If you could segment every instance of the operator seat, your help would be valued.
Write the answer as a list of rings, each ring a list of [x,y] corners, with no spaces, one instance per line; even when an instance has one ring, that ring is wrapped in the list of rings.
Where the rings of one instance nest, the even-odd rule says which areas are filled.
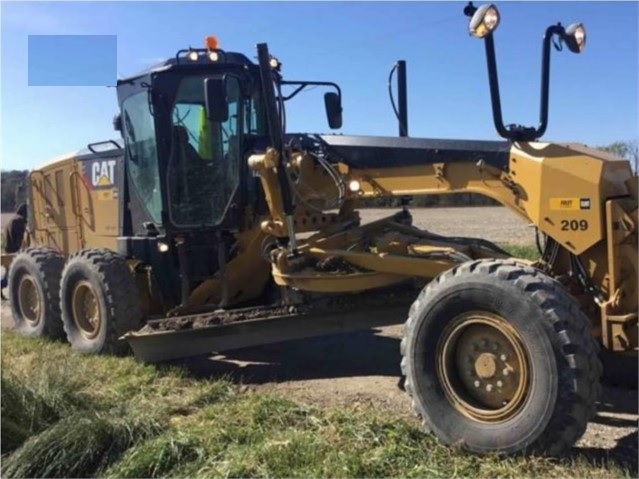
[[[203,161],[193,146],[189,143],[189,135],[187,129],[181,125],[173,125],[173,138],[175,151],[179,160],[179,164],[186,169],[191,165],[196,167],[200,165]]]
[[[176,186],[174,199],[179,203],[189,212],[184,214],[197,219],[213,217],[217,215],[215,204],[217,199],[219,184],[218,172],[212,163],[205,160],[190,143],[188,130],[183,125],[173,125],[173,160],[175,167],[175,177],[170,179]]]
[[[171,162],[174,168],[170,180],[174,186],[173,190],[174,200],[178,203],[191,202],[191,198],[196,189],[193,181],[198,175],[197,171],[202,161],[197,152],[189,142],[189,135],[187,129],[181,125],[174,125],[172,131],[172,143]]]

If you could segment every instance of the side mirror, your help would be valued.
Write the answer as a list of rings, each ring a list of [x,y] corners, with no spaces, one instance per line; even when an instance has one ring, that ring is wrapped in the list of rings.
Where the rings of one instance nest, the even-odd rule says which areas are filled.
[[[328,123],[331,129],[338,129],[342,127],[342,113],[341,98],[337,93],[333,92],[327,92],[324,96],[325,105]]]
[[[210,121],[219,122],[227,121],[229,117],[229,104],[228,102],[226,88],[224,79],[220,78],[206,78],[204,84],[204,92],[206,116]]]
[[[115,131],[122,132],[122,118],[120,113],[113,118],[113,127]]]

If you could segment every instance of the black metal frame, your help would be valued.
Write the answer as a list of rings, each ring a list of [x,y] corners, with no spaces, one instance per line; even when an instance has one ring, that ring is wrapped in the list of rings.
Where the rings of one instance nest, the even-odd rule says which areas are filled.
[[[388,93],[392,108],[398,122],[398,135],[401,137],[408,137],[407,100],[406,62],[403,60],[398,60],[391,69],[388,79]],[[396,71],[397,73],[397,81],[398,105],[395,104],[392,88],[392,78]]]
[[[403,59],[397,62],[397,77],[398,99],[398,107],[399,137],[408,137],[408,124],[407,101],[407,86],[406,63]]]
[[[177,65],[191,64],[197,64],[197,62],[193,62],[187,59],[184,63],[180,62],[182,61],[189,55],[187,54],[194,51],[200,54],[207,54],[211,52],[216,52],[219,56],[219,60],[210,63],[214,64],[219,62],[220,63],[227,63],[227,54],[224,50],[218,49],[214,49],[190,48],[188,49],[182,49],[177,52],[175,56],[175,60]]]
[[[115,145],[115,148],[111,148],[110,150],[103,150],[105,151],[118,150],[122,150],[123,148],[114,140],[106,140],[104,141],[95,142],[87,144],[87,149],[92,153],[97,154],[102,152],[104,151],[95,150],[96,145],[97,146],[108,145]]]
[[[260,74],[263,94],[271,144],[278,154],[279,161],[283,166],[287,160],[283,146],[283,131],[278,112],[274,84],[273,71],[270,65],[270,55],[266,43],[261,43],[257,45]],[[282,200],[284,213],[288,218],[292,218],[294,210],[289,182],[285,167],[278,167],[277,172]],[[293,239],[289,236],[289,241]]]
[[[296,140],[310,150],[322,150],[323,154],[328,156],[330,161],[340,161],[356,169],[369,169],[424,166],[436,163],[483,162],[501,170],[507,170],[510,146],[507,141],[488,141],[412,138],[338,135],[312,135],[296,134]]]
[[[293,92],[286,96],[281,97],[283,101],[287,101],[293,98],[305,88],[308,86],[329,86],[335,88],[339,97],[341,103],[342,96],[340,87],[335,83],[331,82],[317,81],[301,81],[283,80],[279,80],[278,83],[283,86],[288,85],[300,85]]]
[[[543,39],[542,52],[541,90],[539,124],[536,128],[513,124],[506,126],[503,121],[494,42],[493,33],[489,33],[484,37],[490,90],[493,119],[495,128],[500,136],[512,141],[534,141],[540,138],[546,131],[548,123],[549,86],[550,66],[550,53],[551,41],[554,35],[558,35],[563,39],[566,29],[559,23],[547,28]],[[478,9],[470,2],[464,9],[464,14],[470,18]]]

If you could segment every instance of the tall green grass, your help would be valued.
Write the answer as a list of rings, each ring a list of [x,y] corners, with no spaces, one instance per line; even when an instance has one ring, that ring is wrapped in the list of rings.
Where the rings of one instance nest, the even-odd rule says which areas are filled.
[[[82,410],[61,419],[42,432],[29,438],[12,454],[7,457],[2,466],[3,477],[87,477],[101,471],[118,459],[123,452],[142,439],[156,435],[160,430],[160,425],[151,417],[138,417],[125,413],[118,415],[113,412],[105,412],[99,413],[87,410]]]
[[[415,422],[366,408],[322,409],[274,395],[249,390],[224,379],[202,380],[191,377],[182,369],[142,365],[129,358],[88,357],[74,353],[64,344],[22,338],[11,332],[2,332],[2,444],[10,444],[2,459],[2,477],[316,477],[631,477],[631,472],[612,462],[597,464],[581,456],[556,460],[541,458],[508,458],[473,456],[442,446]]]
[[[501,246],[503,249],[514,257],[533,261],[539,259],[540,255],[538,251],[536,246],[532,245],[503,245]]]

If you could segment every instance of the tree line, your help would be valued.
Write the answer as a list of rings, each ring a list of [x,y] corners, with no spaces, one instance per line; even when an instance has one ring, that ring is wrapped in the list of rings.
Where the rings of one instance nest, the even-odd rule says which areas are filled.
[[[28,172],[27,170],[12,170],[8,171],[0,171],[0,202],[1,210],[3,213],[15,211],[19,204],[26,201],[26,191],[24,187]]]
[[[26,189],[20,186],[25,184],[28,172],[27,170],[12,170],[8,171],[0,171],[0,204],[2,212],[13,212],[21,202],[26,201]],[[432,195],[416,197],[410,199],[409,205],[416,207],[451,206],[489,206],[498,204],[494,199],[471,193],[459,193],[455,194]],[[630,161],[636,175],[639,170],[639,140],[631,141],[617,141],[605,146],[599,146],[595,148],[615,155]],[[396,198],[377,198],[365,200],[363,207],[396,207],[401,205],[403,199],[395,197]]]

